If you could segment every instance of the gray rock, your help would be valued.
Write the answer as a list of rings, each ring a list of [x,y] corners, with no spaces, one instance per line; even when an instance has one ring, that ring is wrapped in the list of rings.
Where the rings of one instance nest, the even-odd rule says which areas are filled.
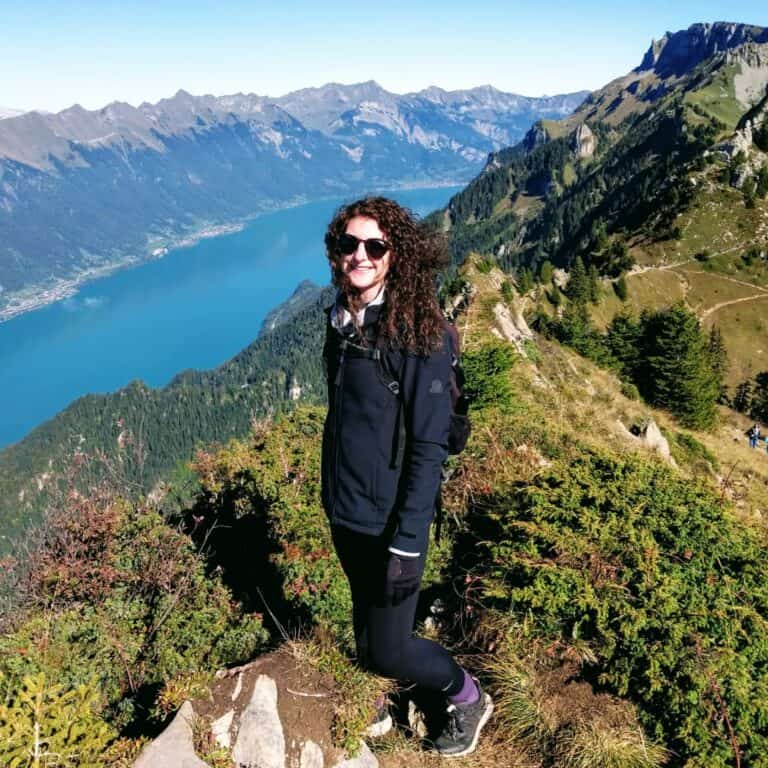
[[[241,715],[237,738],[233,751],[233,759],[237,765],[252,768],[285,768],[285,740],[277,706],[277,688],[274,680],[265,675],[259,675],[250,700],[246,708]]]
[[[230,710],[211,724],[211,731],[216,741],[219,745],[227,748],[231,748],[231,728],[234,717],[234,710]]]
[[[640,438],[647,446],[661,455],[667,461],[671,461],[671,455],[668,442],[661,432],[658,426],[652,418],[647,423],[644,429],[640,434]]]
[[[201,760],[196,754],[194,748],[192,725],[195,715],[192,705],[188,700],[181,707],[171,723],[156,739],[144,748],[133,765],[134,768],[209,768],[208,764]]]
[[[303,744],[300,755],[299,768],[323,768],[324,762],[322,749],[317,744],[310,740]]]
[[[348,759],[336,764],[335,768],[378,768],[378,761],[366,744],[362,742],[361,747],[357,755],[353,758]]]
[[[588,158],[593,156],[596,148],[596,140],[594,134],[586,123],[583,123],[578,126],[574,135],[573,146],[576,155],[581,158]]]
[[[512,308],[502,303],[497,303],[493,308],[495,323],[493,330],[501,337],[510,342],[515,346],[519,354],[525,357],[525,342],[533,340],[533,334],[524,318],[519,302],[514,302]]]

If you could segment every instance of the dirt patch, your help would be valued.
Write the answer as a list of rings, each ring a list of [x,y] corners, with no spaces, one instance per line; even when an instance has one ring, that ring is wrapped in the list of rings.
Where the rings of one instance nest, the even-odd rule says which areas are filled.
[[[343,753],[330,742],[336,701],[333,683],[330,677],[322,675],[294,657],[287,647],[263,656],[247,665],[226,672],[211,686],[209,698],[193,701],[195,713],[212,722],[234,710],[236,720],[248,704],[259,676],[266,675],[273,679],[277,687],[277,706],[286,741],[286,765],[298,765],[302,744],[308,740],[315,742],[322,750],[326,765],[332,765],[344,759]]]

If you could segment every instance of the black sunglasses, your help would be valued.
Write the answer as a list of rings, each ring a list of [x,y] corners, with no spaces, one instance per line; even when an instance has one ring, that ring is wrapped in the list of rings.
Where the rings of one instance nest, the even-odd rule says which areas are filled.
[[[390,250],[391,246],[389,242],[385,240],[377,238],[372,238],[362,239],[348,233],[344,233],[338,237],[336,244],[336,250],[339,255],[346,255],[351,254],[357,251],[358,245],[362,242],[369,258],[377,260],[383,258],[386,253]]]

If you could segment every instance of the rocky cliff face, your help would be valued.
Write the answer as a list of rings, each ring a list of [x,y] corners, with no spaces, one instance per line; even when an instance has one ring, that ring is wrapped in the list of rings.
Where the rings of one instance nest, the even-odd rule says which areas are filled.
[[[573,140],[573,147],[576,154],[579,158],[588,158],[593,156],[596,148],[596,140],[594,134],[586,123],[582,123],[577,128]]]
[[[652,70],[662,78],[673,76],[677,77],[689,71],[698,64],[712,56],[743,45],[749,42],[761,43],[768,42],[768,29],[744,24],[717,22],[713,24],[697,23],[684,30],[673,33],[667,33],[658,41],[653,41],[636,72]]]

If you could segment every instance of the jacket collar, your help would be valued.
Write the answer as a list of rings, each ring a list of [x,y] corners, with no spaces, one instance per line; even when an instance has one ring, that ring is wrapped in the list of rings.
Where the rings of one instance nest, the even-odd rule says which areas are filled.
[[[336,301],[330,310],[330,319],[331,325],[345,335],[353,335],[355,331],[355,326],[352,315],[346,304],[346,298],[342,293],[337,293]],[[357,312],[356,319],[358,328],[365,328],[377,323],[385,298],[385,288],[383,285],[376,297]]]

